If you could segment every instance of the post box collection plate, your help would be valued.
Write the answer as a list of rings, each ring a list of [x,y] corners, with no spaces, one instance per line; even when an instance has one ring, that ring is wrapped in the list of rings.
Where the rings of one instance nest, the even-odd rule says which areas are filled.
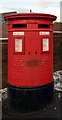
[[[13,35],[24,35],[24,32],[13,32]]]
[[[43,38],[43,51],[49,51],[49,39],[47,38]]]
[[[22,52],[22,39],[15,39],[15,51],[18,52]]]
[[[40,35],[49,35],[51,33],[49,32],[40,32]]]

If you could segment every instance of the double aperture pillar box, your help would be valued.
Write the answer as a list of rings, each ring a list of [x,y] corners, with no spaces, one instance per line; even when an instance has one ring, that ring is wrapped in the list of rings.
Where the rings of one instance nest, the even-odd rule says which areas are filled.
[[[29,13],[24,13],[26,14],[14,14],[6,16],[5,17],[5,18],[3,19],[8,20],[8,29],[7,27],[8,33],[8,107],[13,110],[20,112],[25,112],[34,111],[42,108],[43,105],[45,105],[51,101],[53,97],[54,84],[53,83],[53,29],[54,29],[53,25],[53,21],[56,20],[56,16],[48,14]]]

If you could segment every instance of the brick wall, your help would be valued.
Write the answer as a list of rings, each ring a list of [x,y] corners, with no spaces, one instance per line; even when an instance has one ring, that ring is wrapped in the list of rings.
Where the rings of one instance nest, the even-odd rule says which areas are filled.
[[[2,69],[0,69],[0,83],[0,89],[2,86],[2,88],[6,87],[7,85],[7,71],[8,67],[7,69],[8,63],[7,65],[8,61],[7,59],[8,51],[7,53],[8,47],[8,40],[3,40],[1,41],[0,39],[0,50],[1,48],[0,53],[1,51],[0,56],[0,68],[2,67]],[[2,77],[2,83],[1,84],[1,77]],[[1,85],[2,84],[3,85],[1,86]],[[2,59],[2,60],[1,61],[1,59]]]
[[[54,33],[53,40],[53,69],[54,71],[61,70],[62,70],[62,33]]]

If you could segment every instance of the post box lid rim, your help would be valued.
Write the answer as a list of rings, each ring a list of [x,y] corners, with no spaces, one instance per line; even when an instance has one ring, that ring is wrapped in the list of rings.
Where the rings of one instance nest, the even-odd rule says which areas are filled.
[[[41,18],[48,19],[52,19],[53,21],[56,20],[57,17],[54,15],[41,13],[18,13],[14,14],[7,15],[3,18],[6,20],[17,18],[27,18],[25,17],[30,18]]]

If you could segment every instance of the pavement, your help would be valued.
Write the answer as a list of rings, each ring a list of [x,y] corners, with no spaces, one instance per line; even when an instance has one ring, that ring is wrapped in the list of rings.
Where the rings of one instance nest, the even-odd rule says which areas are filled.
[[[32,120],[32,119],[35,120],[37,119],[42,120],[48,119],[49,120],[62,120],[62,93],[55,93],[54,99],[52,103],[52,104],[49,105],[41,110],[35,112],[24,114],[16,114],[9,112],[8,111],[6,106],[7,102],[7,100],[2,102],[3,103],[2,106],[3,106],[2,109],[2,119],[0,120],[11,120],[9,119],[13,120],[11,119],[17,120],[15,119],[19,120],[20,119],[21,120],[26,119],[24,120],[28,119],[27,120],[31,119]]]

